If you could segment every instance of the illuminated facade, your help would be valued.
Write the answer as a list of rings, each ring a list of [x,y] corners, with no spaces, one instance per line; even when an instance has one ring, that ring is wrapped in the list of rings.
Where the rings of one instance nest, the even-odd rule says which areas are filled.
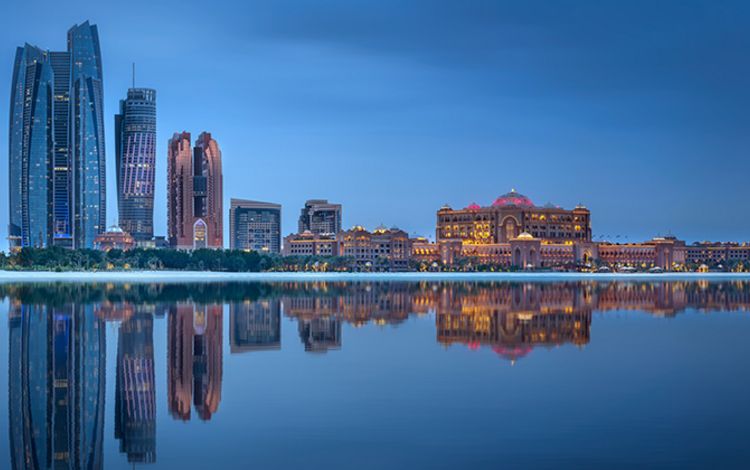
[[[437,214],[436,240],[440,242],[446,240],[459,240],[467,244],[481,245],[507,243],[525,233],[546,242],[556,243],[575,242],[590,242],[591,236],[590,211],[581,205],[570,211],[550,204],[541,207],[535,205],[529,198],[513,191],[497,198],[490,207],[483,207],[474,203],[463,209],[456,210],[444,205]]]
[[[337,237],[333,235],[316,235],[309,231],[298,234],[291,234],[284,238],[284,243],[282,253],[285,256],[339,256],[339,243]]]
[[[134,248],[136,243],[132,236],[118,227],[115,226],[97,236],[94,241],[94,248],[103,251],[109,251],[113,249],[126,250]]]
[[[272,203],[237,199],[232,198],[230,203],[229,224],[230,249],[271,253],[281,253],[281,205]]]
[[[221,152],[216,141],[212,138],[210,133],[203,132],[198,138],[191,153],[189,133],[185,132],[178,134],[174,134],[168,145],[168,230],[170,245],[178,249],[223,248],[223,184]]]
[[[69,248],[92,248],[96,235],[104,231],[106,219],[106,169],[103,109],[103,72],[97,26],[85,22],[68,30],[68,47],[66,52],[51,52],[28,45],[17,48],[11,86],[9,148],[9,237],[11,250],[29,246],[43,247],[53,245]]]
[[[153,227],[154,189],[156,154],[156,91],[148,88],[130,88],[127,93],[127,98],[120,101],[120,113],[115,115],[115,148],[119,225],[139,242],[152,240],[154,232]]]
[[[337,237],[339,244],[339,255],[354,259],[355,269],[362,270],[374,270],[403,271],[409,268],[411,257],[411,242],[406,232],[397,228],[390,229],[382,227],[370,232],[360,226],[356,226],[347,231],[340,232]]]

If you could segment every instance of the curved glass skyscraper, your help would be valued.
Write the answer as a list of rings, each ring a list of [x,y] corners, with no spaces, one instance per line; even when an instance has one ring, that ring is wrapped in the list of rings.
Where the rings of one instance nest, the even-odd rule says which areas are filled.
[[[104,141],[102,66],[97,26],[85,22],[70,29],[68,33],[68,49],[64,52],[50,52],[27,44],[17,49],[12,80],[9,133],[9,236],[11,248],[56,245],[67,247],[92,247],[95,236],[106,228],[105,158]]]
[[[153,236],[153,211],[156,152],[156,91],[148,88],[130,88],[126,99],[120,101],[120,113],[115,116],[115,142],[119,224],[124,231],[129,233],[138,241],[151,240]]]

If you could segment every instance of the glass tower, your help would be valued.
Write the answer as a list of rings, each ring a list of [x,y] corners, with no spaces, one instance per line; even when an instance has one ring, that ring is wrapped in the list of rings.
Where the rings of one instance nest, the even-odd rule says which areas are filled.
[[[116,168],[118,195],[119,226],[126,232],[130,233],[136,241],[152,240],[153,236],[153,212],[156,151],[156,90],[144,88],[130,88],[126,99],[120,101],[120,113],[115,116],[115,136]]]
[[[64,52],[50,52],[27,44],[17,49],[13,73],[10,106],[9,139],[9,237],[11,249],[33,246],[93,247],[94,237],[105,229],[106,212],[102,74],[101,58],[97,27],[86,22],[70,29],[68,33],[68,50]]]

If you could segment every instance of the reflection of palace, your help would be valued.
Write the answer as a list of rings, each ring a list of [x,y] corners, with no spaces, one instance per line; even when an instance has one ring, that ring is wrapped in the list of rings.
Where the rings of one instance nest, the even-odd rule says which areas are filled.
[[[464,343],[473,348],[483,345],[491,346],[501,356],[514,360],[527,354],[534,346],[553,346],[568,343],[583,345],[589,342],[592,311],[583,291],[571,289],[560,289],[553,285],[509,284],[492,288],[479,288],[466,291],[445,289],[438,302],[436,313],[437,340],[443,344]]]
[[[189,420],[191,416],[191,400],[201,420],[210,420],[213,414],[217,411],[221,396],[222,366],[222,329],[223,307],[217,304],[205,305],[190,303],[175,303],[170,309],[168,320],[168,400],[169,410],[173,417],[183,420]]]
[[[280,302],[274,299],[252,302],[248,301],[230,304],[230,341],[231,353],[237,353],[249,351],[280,349],[281,342],[280,317]]]
[[[126,454],[129,462],[146,463],[154,462],[156,455],[156,436],[155,383],[153,337],[153,315],[149,312],[138,311],[136,306],[136,313],[120,324],[118,340],[116,382],[115,415],[115,437],[120,440],[120,451]]]
[[[96,469],[103,468],[103,438],[106,348],[104,323],[95,316],[91,305],[66,304],[56,308],[12,302],[9,314],[9,413],[11,460],[13,469],[65,468]]]

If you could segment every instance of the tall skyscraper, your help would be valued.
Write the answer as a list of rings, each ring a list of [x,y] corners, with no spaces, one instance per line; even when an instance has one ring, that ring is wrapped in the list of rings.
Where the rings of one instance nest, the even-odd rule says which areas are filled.
[[[339,204],[332,204],[325,200],[307,200],[302,210],[299,218],[298,231],[300,233],[307,231],[317,235],[334,235],[341,231],[342,223],[342,206]]]
[[[168,232],[171,246],[181,249],[223,248],[223,183],[221,153],[217,142],[212,138],[210,133],[204,132],[199,136],[191,153],[190,146],[190,133],[185,132],[174,134],[168,145]]]
[[[153,239],[153,220],[154,186],[156,155],[156,91],[148,88],[130,88],[126,99],[120,101],[120,112],[115,117],[115,145],[119,226],[137,241],[144,241]]]
[[[235,199],[231,199],[229,219],[230,229],[230,249],[249,250],[261,252],[279,253],[281,248],[281,205],[272,203]]]
[[[9,132],[9,238],[11,249],[29,246],[93,247],[94,237],[105,229],[106,215],[106,201],[102,66],[97,27],[86,22],[72,27],[68,32],[68,47],[66,52],[50,52],[27,44],[17,49],[12,80]]]

